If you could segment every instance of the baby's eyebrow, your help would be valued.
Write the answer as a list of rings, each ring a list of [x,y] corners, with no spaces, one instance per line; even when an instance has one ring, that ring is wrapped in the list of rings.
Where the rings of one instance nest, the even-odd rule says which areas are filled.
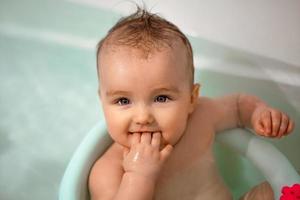
[[[106,95],[108,96],[123,95],[129,95],[130,93],[130,92],[118,90],[114,90],[116,91],[106,91]]]
[[[153,90],[153,93],[162,92],[168,92],[179,93],[179,89],[176,87],[171,86],[169,87],[163,87],[157,88]]]

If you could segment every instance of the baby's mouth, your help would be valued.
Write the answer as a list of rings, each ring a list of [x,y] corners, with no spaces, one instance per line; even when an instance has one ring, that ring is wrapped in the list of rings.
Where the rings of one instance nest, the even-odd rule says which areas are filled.
[[[149,133],[153,134],[153,133],[157,132],[161,133],[161,131],[135,131],[133,132],[129,132],[130,134],[139,133],[137,134]]]

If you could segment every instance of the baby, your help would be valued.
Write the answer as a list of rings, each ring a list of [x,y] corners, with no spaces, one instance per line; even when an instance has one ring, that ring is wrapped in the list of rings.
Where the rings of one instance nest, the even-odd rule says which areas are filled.
[[[194,82],[194,72],[192,48],[187,38],[176,26],[162,18],[139,8],[136,13],[120,20],[99,43],[97,55],[97,65],[99,80],[99,94],[102,104],[108,131],[114,142],[104,154],[96,162],[92,168],[89,178],[89,191],[93,200],[198,200],[225,200],[233,198],[218,173],[212,149],[216,132],[237,127],[246,127],[254,129],[257,134],[262,136],[279,138],[291,132],[294,124],[287,115],[269,106],[255,96],[243,94],[235,94],[213,99],[199,96],[200,85]],[[265,185],[260,189],[251,190],[253,199],[272,199],[272,189]]]

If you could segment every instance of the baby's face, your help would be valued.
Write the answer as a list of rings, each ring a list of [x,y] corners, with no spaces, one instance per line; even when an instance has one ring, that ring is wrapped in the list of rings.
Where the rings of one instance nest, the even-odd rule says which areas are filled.
[[[100,55],[100,96],[107,125],[108,131],[114,141],[129,148],[131,139],[133,133],[137,132],[142,134],[145,132],[161,132],[164,144],[176,144],[184,132],[186,127],[188,116],[194,109],[195,102],[198,98],[198,85],[191,86],[189,72],[187,68],[187,58],[183,48],[166,48],[160,51],[156,51],[150,54],[148,58],[143,58],[141,51],[127,47],[119,47],[112,49],[105,49]]]

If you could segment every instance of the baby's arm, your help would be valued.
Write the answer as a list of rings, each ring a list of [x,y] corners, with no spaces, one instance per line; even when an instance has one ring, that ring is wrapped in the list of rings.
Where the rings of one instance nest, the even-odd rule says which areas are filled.
[[[294,122],[284,113],[267,105],[267,104],[257,97],[252,95],[242,94],[234,94],[215,99],[214,104],[216,108],[217,117],[216,126],[216,130],[219,131],[226,129],[238,127],[246,127],[254,129],[256,133],[263,136],[274,137],[280,137],[289,133],[293,130]]]
[[[124,152],[123,167],[125,172],[122,178],[120,186],[113,200],[122,200],[126,199],[135,200],[149,200],[153,199],[155,184],[158,176],[163,164],[166,159],[170,154],[172,150],[172,146],[168,145],[160,151],[161,133],[153,133],[152,137],[150,133],[144,133],[142,134],[134,133],[132,137],[131,145],[131,149],[125,149]]]

